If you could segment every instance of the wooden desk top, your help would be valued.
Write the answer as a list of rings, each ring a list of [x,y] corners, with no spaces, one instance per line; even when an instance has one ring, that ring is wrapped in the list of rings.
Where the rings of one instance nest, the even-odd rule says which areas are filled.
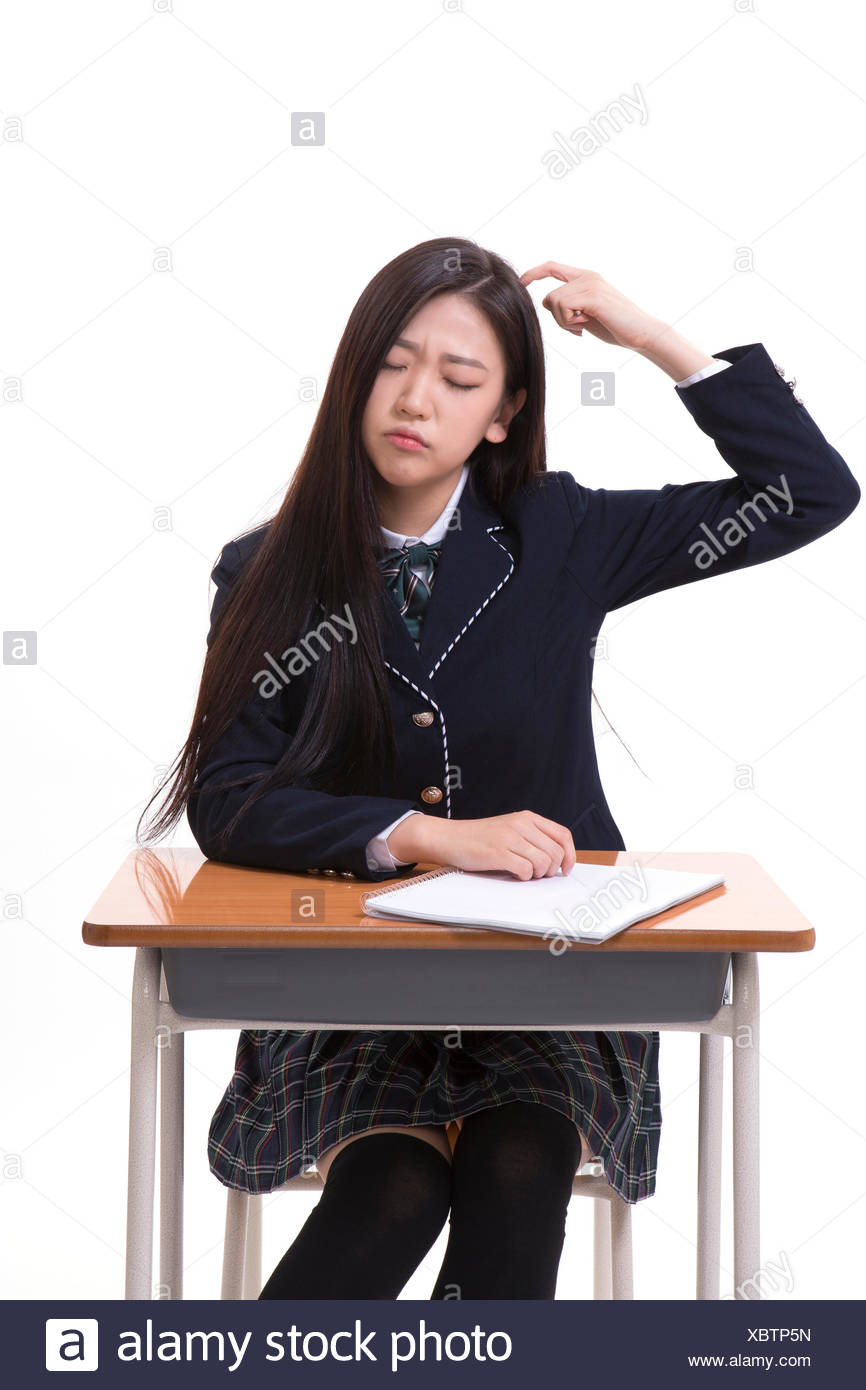
[[[513,931],[379,918],[363,912],[361,895],[398,878],[377,884],[369,880],[234,866],[205,859],[197,847],[132,851],[85,918],[82,931],[84,942],[95,946],[357,948],[402,949],[549,950],[548,940]],[[580,851],[577,859],[590,864],[652,867],[724,873],[725,883],[693,899],[633,925],[601,944],[570,943],[568,950],[600,952],[647,950],[798,952],[813,949],[815,930],[752,856],[740,853],[610,851]],[[406,881],[437,865],[424,863],[398,881]]]

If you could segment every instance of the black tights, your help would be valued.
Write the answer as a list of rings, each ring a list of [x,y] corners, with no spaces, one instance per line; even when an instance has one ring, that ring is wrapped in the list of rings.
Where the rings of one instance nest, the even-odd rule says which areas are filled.
[[[431,1299],[553,1299],[565,1231],[566,1213],[581,1150],[579,1130],[565,1115],[539,1103],[517,1101],[489,1107],[464,1118],[451,1161],[426,1141],[406,1133],[372,1130],[344,1147],[331,1163],[322,1196],[260,1293],[259,1299],[395,1299],[443,1228],[450,1209],[450,1236]]]

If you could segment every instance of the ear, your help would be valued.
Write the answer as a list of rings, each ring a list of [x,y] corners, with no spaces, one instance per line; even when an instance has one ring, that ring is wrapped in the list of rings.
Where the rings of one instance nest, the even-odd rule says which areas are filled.
[[[526,388],[520,388],[511,398],[507,398],[496,417],[492,422],[485,433],[485,437],[491,442],[498,443],[503,442],[507,436],[510,421],[522,408],[527,398]]]

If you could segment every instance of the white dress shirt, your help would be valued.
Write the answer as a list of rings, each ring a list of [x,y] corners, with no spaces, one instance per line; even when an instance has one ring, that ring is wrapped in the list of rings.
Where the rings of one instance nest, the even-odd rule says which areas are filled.
[[[443,510],[431,526],[421,537],[400,535],[382,526],[381,530],[387,547],[398,548],[420,540],[431,546],[437,544],[444,539],[448,528],[447,523],[458,502],[469,472],[469,464],[464,464],[459,480]],[[412,861],[401,861],[392,856],[387,843],[387,835],[408,816],[425,814],[411,809],[392,822],[378,835],[372,838],[366,846],[367,866],[369,870],[394,870]],[[675,383],[675,387],[685,387],[731,365],[723,360],[714,359],[711,363],[679,382]],[[423,569],[416,567],[413,571],[423,578]]]

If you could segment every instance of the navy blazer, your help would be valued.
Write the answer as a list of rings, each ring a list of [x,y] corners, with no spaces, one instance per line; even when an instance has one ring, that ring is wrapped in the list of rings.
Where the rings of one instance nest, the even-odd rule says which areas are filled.
[[[460,526],[447,532],[417,650],[396,605],[383,586],[384,650],[398,751],[396,792],[372,785],[368,795],[333,795],[301,786],[275,788],[242,817],[226,853],[216,856],[233,863],[293,871],[327,868],[377,881],[394,873],[367,869],[366,843],[406,810],[453,818],[484,818],[527,808],[570,828],[577,849],[625,849],[600,783],[591,724],[591,687],[594,643],[606,613],[647,595],[789,554],[839,525],[857,505],[861,490],[846,463],[824,436],[760,342],[714,354],[733,365],[677,391],[699,428],[709,436],[737,476],[647,489],[588,489],[566,471],[539,474],[498,513],[470,473],[459,501]],[[190,799],[188,819],[199,848],[210,857],[214,837],[249,793],[250,786],[219,792],[222,780],[269,769],[277,762],[300,714],[306,681],[292,679],[277,698],[254,695],[214,748],[196,785],[214,794]],[[210,629],[232,583],[271,523],[225,545],[211,576],[217,585]]]

